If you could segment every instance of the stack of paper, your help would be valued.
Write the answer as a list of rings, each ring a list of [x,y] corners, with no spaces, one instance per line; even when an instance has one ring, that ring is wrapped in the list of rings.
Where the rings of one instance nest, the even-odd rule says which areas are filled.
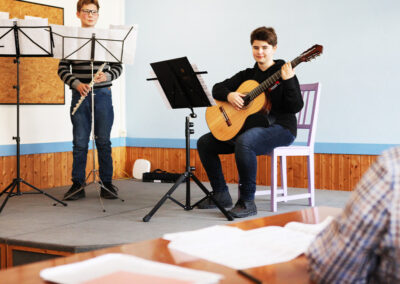
[[[115,284],[136,283],[174,283],[183,284],[188,283],[207,284],[218,283],[223,277],[222,275],[190,269],[184,268],[177,266],[147,260],[130,255],[120,254],[107,254],[95,258],[80,262],[45,269],[40,272],[40,276],[45,280],[57,283],[68,284],[74,284],[83,283],[88,284],[111,283]]]
[[[165,235],[163,238],[171,241],[168,246],[177,263],[191,260],[194,258],[200,258],[236,269],[243,269],[260,266],[289,261],[295,258],[305,252],[317,234],[325,228],[333,218],[329,216],[325,221],[319,224],[304,224],[296,222],[290,222],[285,227],[271,226],[245,231],[239,229],[235,227],[221,226],[215,226],[195,231],[185,232]]]

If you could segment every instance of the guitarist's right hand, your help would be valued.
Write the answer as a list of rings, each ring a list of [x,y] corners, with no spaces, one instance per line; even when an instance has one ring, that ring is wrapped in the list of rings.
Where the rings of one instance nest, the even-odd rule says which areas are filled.
[[[237,110],[241,110],[244,105],[244,100],[241,98],[247,96],[238,92],[232,92],[228,94],[227,99],[230,104]]]

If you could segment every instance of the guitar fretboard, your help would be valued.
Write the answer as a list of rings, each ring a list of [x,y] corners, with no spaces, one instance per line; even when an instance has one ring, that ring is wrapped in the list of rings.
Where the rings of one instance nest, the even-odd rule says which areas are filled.
[[[247,95],[247,101],[251,101],[266,90],[274,85],[276,81],[278,81],[281,77],[281,70],[276,71],[276,72],[250,92]],[[295,68],[301,61],[301,57],[298,57],[291,61],[292,68]]]

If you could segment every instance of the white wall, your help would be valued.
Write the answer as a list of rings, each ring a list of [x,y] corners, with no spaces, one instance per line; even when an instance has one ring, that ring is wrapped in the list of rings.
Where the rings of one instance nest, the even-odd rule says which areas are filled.
[[[131,0],[126,2],[126,24],[140,24],[135,65],[127,68],[127,104],[128,138],[184,138],[184,116],[189,112],[167,110],[161,101],[154,85],[145,80],[151,68],[149,63],[177,57],[186,56],[202,70],[206,70],[210,73],[204,77],[210,89],[216,83],[253,64],[248,34],[255,28],[263,25],[275,27],[278,35],[278,50],[275,57],[290,60],[315,43],[324,45],[324,54],[311,62],[300,65],[296,70],[300,83],[322,82],[322,92],[317,142],[338,143],[400,144],[400,134],[398,130],[400,95],[397,86],[400,73],[398,67],[400,60],[400,27],[399,22],[400,2],[395,0],[339,0],[335,1],[321,0],[288,0],[284,1],[264,0],[204,0],[200,1],[188,0]],[[204,109],[199,109],[194,139],[208,131],[204,118]]]
[[[72,140],[72,126],[70,120],[69,113],[71,97],[71,92],[68,86],[65,91],[65,105],[25,105],[21,106],[20,124],[21,138],[21,143],[25,144],[34,143],[63,142]],[[114,126],[111,133],[112,137],[119,137],[126,132],[125,109],[125,75],[123,74],[113,85],[113,100],[115,116]],[[107,28],[111,24],[124,24],[125,12],[124,14],[125,0],[100,0],[100,17],[96,28]],[[16,135],[16,107],[11,105],[0,105],[0,145],[16,144],[12,137]],[[39,3],[64,8],[64,25],[69,26],[80,26],[80,22],[76,15],[76,1],[70,0],[35,0],[30,2]]]

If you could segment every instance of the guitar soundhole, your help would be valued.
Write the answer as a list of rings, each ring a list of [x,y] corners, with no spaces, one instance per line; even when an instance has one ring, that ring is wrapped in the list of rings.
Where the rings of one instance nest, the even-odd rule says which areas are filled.
[[[247,95],[245,98],[244,96],[244,104],[242,108],[242,110],[246,109],[251,105],[252,101]]]

